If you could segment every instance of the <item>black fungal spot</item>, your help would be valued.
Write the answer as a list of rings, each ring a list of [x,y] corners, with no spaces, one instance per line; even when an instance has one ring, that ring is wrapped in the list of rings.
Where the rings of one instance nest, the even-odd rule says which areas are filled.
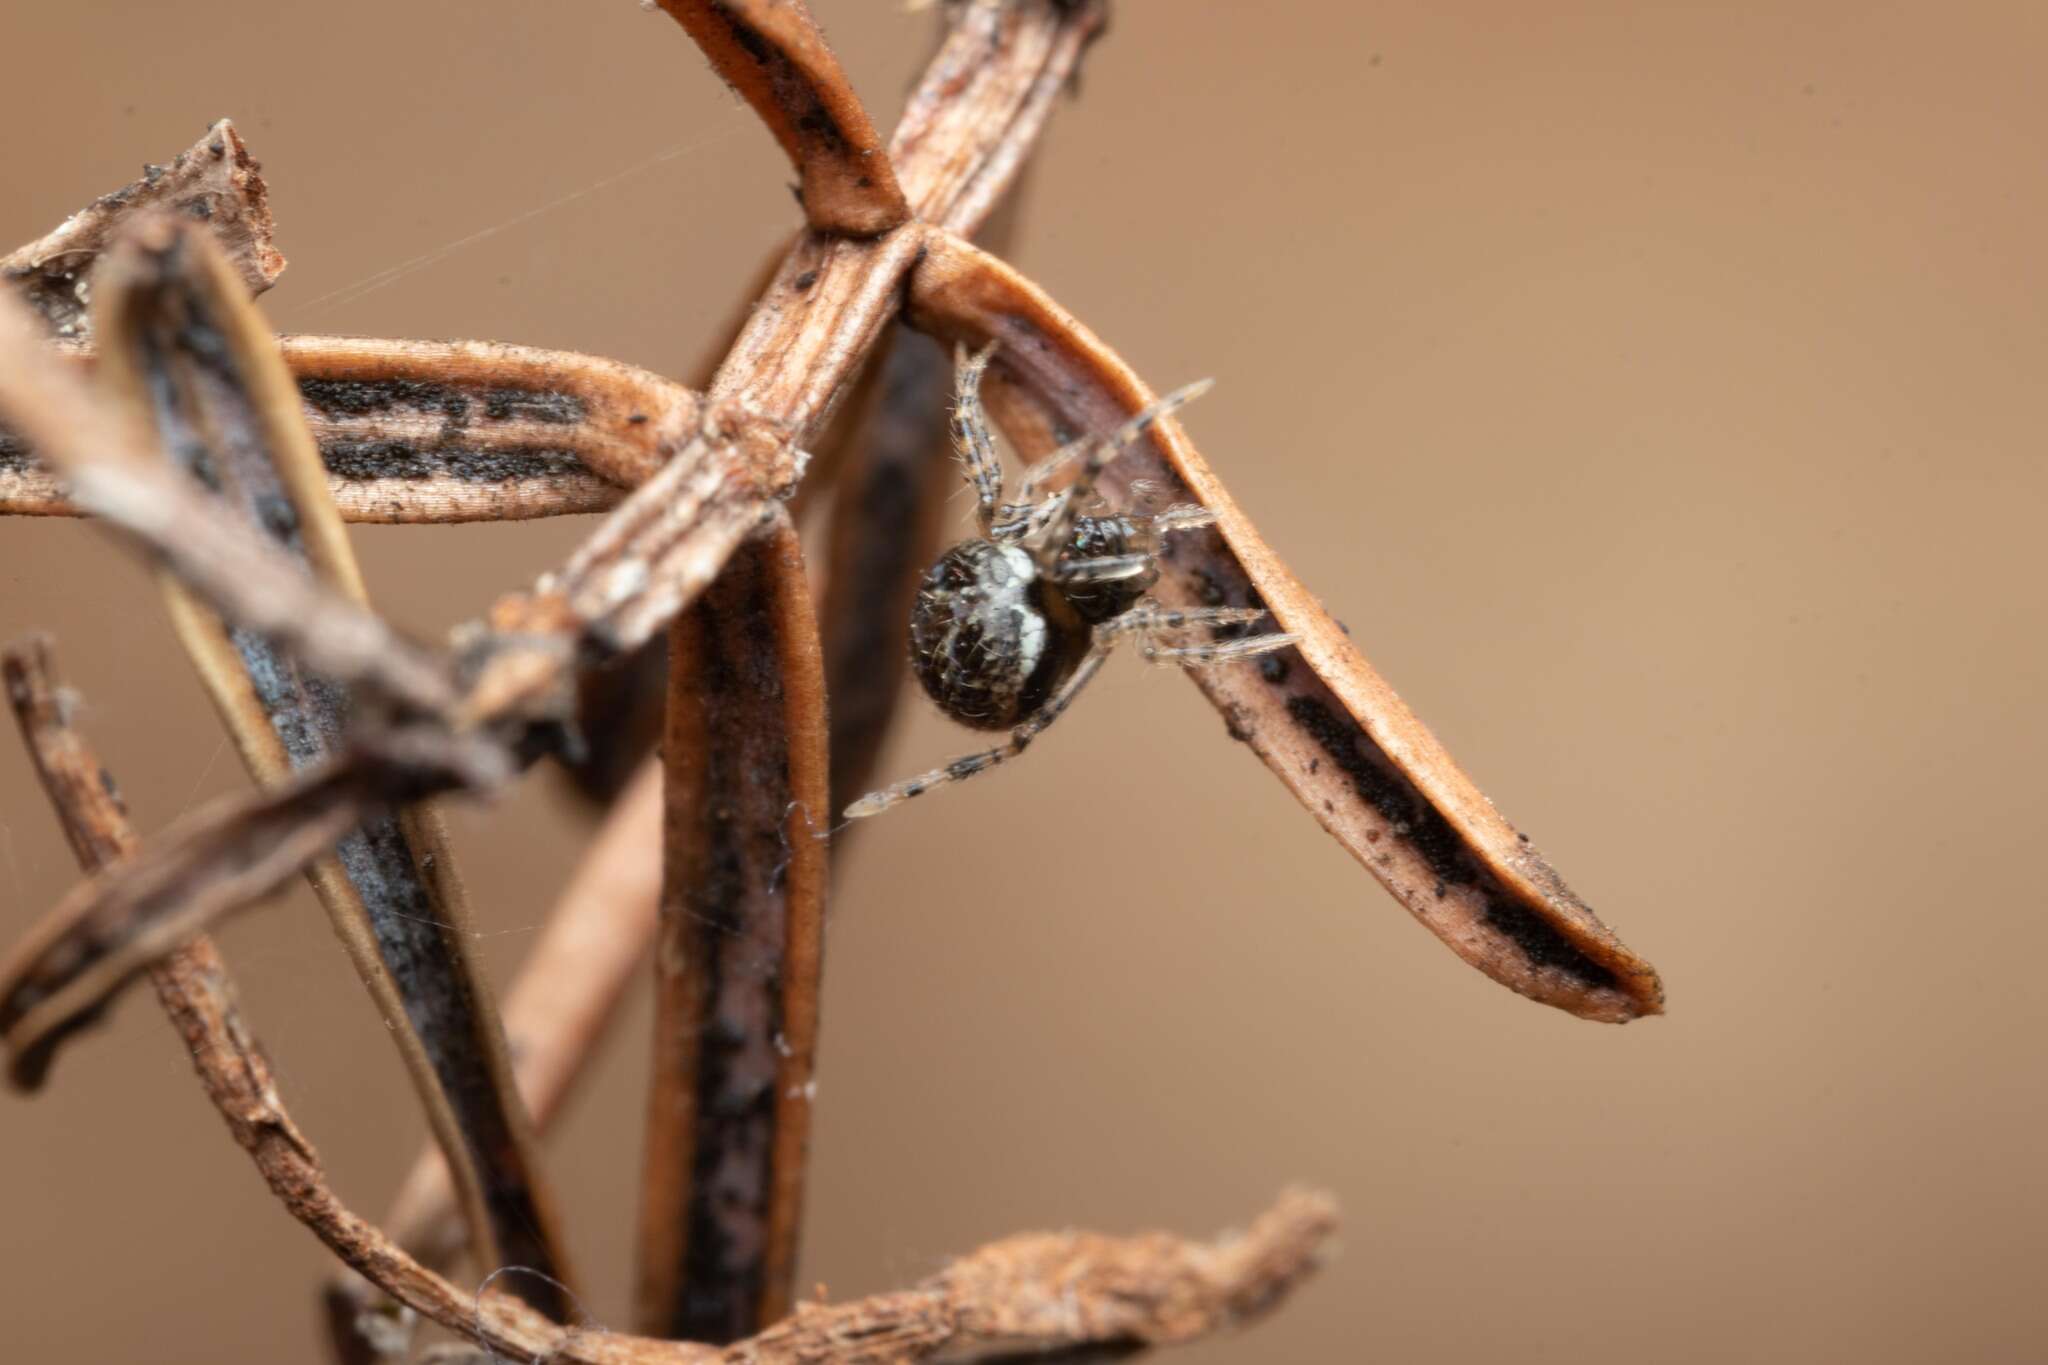
[[[725,20],[728,31],[734,40],[756,62],[765,65],[775,56],[774,50],[765,38],[752,27],[728,11],[719,16]]]
[[[287,497],[277,492],[267,492],[258,495],[254,501],[254,512],[257,521],[273,538],[291,544],[300,529],[300,521],[296,510]]]
[[[849,142],[840,126],[830,112],[822,103],[813,102],[796,121],[796,126],[831,153],[843,153],[849,146]]]
[[[332,475],[349,482],[381,480],[419,481],[444,477],[482,486],[555,479],[565,476],[589,477],[589,470],[573,451],[545,447],[514,449],[460,445],[416,446],[400,441],[356,441],[331,439],[320,443],[323,462]]]
[[[1289,665],[1279,652],[1262,655],[1258,661],[1259,671],[1263,679],[1269,683],[1278,684],[1284,682],[1289,673]]]
[[[802,272],[792,281],[792,287],[798,291],[805,291],[811,288],[816,282],[818,278],[818,271],[814,269]]]
[[[454,428],[466,425],[479,404],[485,417],[492,421],[525,420],[554,425],[571,425],[585,421],[586,407],[575,395],[549,390],[497,386],[475,394],[441,382],[399,379],[369,381],[310,377],[298,381],[302,399],[315,411],[328,416],[366,417],[399,409],[441,415]]]
[[[491,388],[483,396],[485,416],[492,420],[518,419],[556,425],[571,425],[582,422],[586,416],[584,403],[573,395],[555,391],[506,388]]]
[[[394,441],[328,441],[321,444],[321,458],[331,474],[351,482],[363,482],[382,479],[423,480],[434,476],[437,471],[436,463],[405,443]]]
[[[441,383],[399,379],[366,381],[309,377],[299,380],[300,397],[311,407],[322,414],[360,417],[400,409],[439,414],[456,425],[467,419],[471,399],[453,386]]]
[[[1555,927],[1506,892],[1467,849],[1447,820],[1389,764],[1358,726],[1319,698],[1299,696],[1288,699],[1288,711],[1295,724],[1315,741],[1349,777],[1357,794],[1404,836],[1437,878],[1436,893],[1441,898],[1451,886],[1473,886],[1483,895],[1483,920],[1493,929],[1514,943],[1533,965],[1558,969],[1592,988],[1614,988],[1618,982],[1613,972],[1584,954]]]

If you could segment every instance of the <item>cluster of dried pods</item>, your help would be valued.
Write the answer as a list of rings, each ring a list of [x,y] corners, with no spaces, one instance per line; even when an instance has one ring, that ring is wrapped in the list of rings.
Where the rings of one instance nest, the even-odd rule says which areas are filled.
[[[830,811],[864,788],[899,692],[908,608],[955,475],[945,454],[946,349],[996,345],[985,396],[997,424],[1026,456],[1117,426],[1154,396],[1119,357],[1029,280],[973,244],[1104,21],[1102,0],[960,0],[891,140],[883,144],[803,5],[792,0],[661,0],[792,157],[805,218],[701,393],[616,362],[512,346],[273,336],[250,303],[282,270],[258,168],[225,121],[183,155],[0,261],[0,512],[95,517],[160,567],[175,624],[260,788],[139,845],[102,768],[72,724],[42,641],[6,653],[7,694],[87,880],[0,961],[0,1030],[17,1087],[39,1085],[59,1044],[145,974],[186,1041],[206,1091],[287,1209],[331,1247],[351,1273],[329,1289],[339,1353],[368,1360],[416,1313],[501,1356],[564,1361],[877,1361],[1104,1342],[1182,1340],[1262,1311],[1309,1272],[1334,1220],[1326,1199],[1290,1193],[1239,1239],[1209,1247],[1164,1237],[1021,1236],[987,1247],[912,1290],[834,1307],[791,1303],[815,1046]],[[1488,804],[1267,546],[1173,420],[1160,421],[1104,478],[1113,500],[1144,479],[1215,511],[1214,528],[1175,537],[1156,594],[1170,606],[1263,606],[1300,643],[1253,666],[1193,674],[1227,723],[1331,833],[1455,952],[1513,990],[1590,1019],[1621,1022],[1662,1007],[1656,973],[1615,939]],[[398,1043],[435,1134],[380,1229],[341,1205],[279,1099],[206,928],[305,872]],[[659,1001],[634,1336],[570,1325],[573,1283],[535,1145],[651,948]],[[486,790],[580,743],[579,771],[613,808],[500,1012],[470,960],[468,916],[430,797]],[[402,637],[368,607],[343,522],[448,522],[597,512],[606,516],[568,561],[435,649]],[[791,517],[821,485],[833,488],[828,586],[817,615]],[[442,1273],[466,1251],[480,1267],[523,1267],[467,1292]]]

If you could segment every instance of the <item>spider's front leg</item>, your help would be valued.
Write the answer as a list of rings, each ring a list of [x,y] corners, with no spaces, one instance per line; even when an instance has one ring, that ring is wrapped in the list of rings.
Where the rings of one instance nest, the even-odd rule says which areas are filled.
[[[994,535],[1004,489],[1002,470],[979,394],[981,380],[996,347],[993,342],[978,352],[968,353],[963,346],[956,353],[955,399],[950,428],[955,451],[966,467],[966,476],[976,492],[977,517],[984,534]]]
[[[1105,435],[1084,438],[1060,449],[1027,470],[1018,490],[1021,502],[1036,500],[1045,484],[1069,466],[1078,466],[1071,482],[1063,491],[1049,496],[1062,500],[1039,533],[1047,543],[1057,544],[1067,536],[1094,496],[1095,488],[1104,469],[1156,422],[1207,392],[1214,385],[1212,380],[1200,380],[1166,394]]]

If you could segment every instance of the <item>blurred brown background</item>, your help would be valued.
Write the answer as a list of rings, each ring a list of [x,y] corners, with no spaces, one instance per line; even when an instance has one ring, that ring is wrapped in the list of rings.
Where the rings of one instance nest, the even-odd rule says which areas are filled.
[[[1128,2],[1059,115],[1027,194],[1019,261],[1162,386],[1217,375],[1190,428],[1264,530],[1494,798],[1669,983],[1670,1017],[1612,1030],[1541,1009],[1486,982],[1419,929],[1284,795],[1183,680],[1124,659],[1018,768],[886,818],[853,850],[833,912],[819,1124],[803,1280],[841,1297],[906,1283],[994,1235],[1049,1224],[1207,1232],[1241,1222],[1291,1180],[1335,1189],[1347,1216],[1341,1256],[1274,1321],[1178,1360],[2023,1360],[2042,1350],[2045,909],[2038,870],[2044,761],[2044,328],[2048,10],[2036,3],[1174,5]],[[681,374],[794,215],[779,155],[667,19],[626,3],[112,4],[11,5],[0,25],[0,126],[11,130],[0,242],[23,241],[230,114],[266,166],[290,271],[263,305],[280,330],[495,338],[590,351]],[[313,1361],[318,1246],[274,1206],[197,1092],[160,1016],[139,997],[63,1060],[43,1096],[0,1103],[0,1318],[10,1359]],[[79,523],[0,526],[0,635],[48,625],[145,829],[242,782],[142,573]],[[223,935],[291,1100],[349,1199],[378,1212],[422,1135],[400,1068],[311,899],[301,891]],[[642,998],[552,1147],[597,1316],[623,1319],[647,1016]],[[382,605],[435,633],[562,554],[588,520],[511,527],[365,530],[358,541]],[[455,815],[496,976],[507,978],[577,851],[582,824],[551,782],[532,779],[499,806]],[[9,736],[0,763],[0,931],[10,938],[74,882],[73,866]],[[928,46],[930,17],[863,0],[816,5],[882,124]],[[891,775],[954,754],[967,740],[921,707],[892,750]],[[396,284],[334,296],[428,253]]]

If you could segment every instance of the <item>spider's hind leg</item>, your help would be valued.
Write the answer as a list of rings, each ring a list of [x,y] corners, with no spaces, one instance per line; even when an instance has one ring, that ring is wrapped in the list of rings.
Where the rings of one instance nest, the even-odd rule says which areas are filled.
[[[1139,653],[1149,661],[1196,667],[1232,662],[1264,655],[1293,645],[1299,637],[1285,632],[1193,639],[1189,633],[1204,627],[1212,631],[1248,625],[1267,616],[1265,609],[1232,607],[1171,609],[1147,601],[1098,628],[1098,632],[1112,638],[1122,635],[1134,636]]]
[[[866,795],[846,808],[844,815],[848,820],[873,816],[933,789],[970,778],[1021,754],[1033,739],[1059,718],[1113,650],[1117,637],[1109,636],[1096,640],[1069,677],[1037,711],[1014,727],[1008,740],[999,746],[957,758],[943,766]]]

